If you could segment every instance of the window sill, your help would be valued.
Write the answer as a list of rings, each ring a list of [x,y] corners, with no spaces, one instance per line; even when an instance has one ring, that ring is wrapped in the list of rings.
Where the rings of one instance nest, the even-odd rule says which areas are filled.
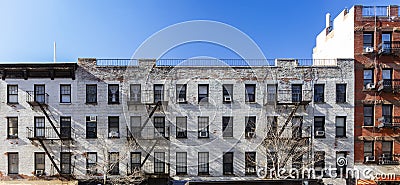
[[[20,139],[17,137],[7,137],[7,139]]]
[[[234,137],[232,136],[223,136],[223,139],[234,139]]]
[[[370,126],[364,126],[363,124],[362,128],[373,128],[376,127],[372,125]]]
[[[17,102],[7,102],[7,105],[16,105],[20,103]]]
[[[108,139],[120,139],[120,137],[108,137]]]
[[[99,103],[95,102],[87,102],[84,104],[89,105],[97,105]]]
[[[327,137],[325,136],[314,136],[315,139],[325,139]]]
[[[316,102],[314,101],[315,104],[326,104],[326,102]]]
[[[92,137],[90,138],[86,137],[86,139],[99,139],[96,137]]]
[[[348,137],[346,136],[335,136],[335,139],[348,139]]]
[[[176,139],[188,139],[188,137],[176,137]]]
[[[73,103],[69,102],[61,102],[58,104],[63,105],[71,105]]]
[[[120,104],[120,102],[108,102],[109,105],[116,105]]]
[[[336,102],[336,104],[348,104],[348,102]]]
[[[257,102],[253,101],[255,102],[244,102],[247,104],[257,104]]]
[[[209,137],[198,137],[198,139],[209,139]]]

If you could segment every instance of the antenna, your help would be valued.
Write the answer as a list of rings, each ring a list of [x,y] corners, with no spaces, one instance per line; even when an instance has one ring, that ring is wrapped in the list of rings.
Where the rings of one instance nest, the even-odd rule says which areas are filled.
[[[54,40],[54,44],[53,48],[54,46],[53,59],[54,63],[56,63],[56,43]]]

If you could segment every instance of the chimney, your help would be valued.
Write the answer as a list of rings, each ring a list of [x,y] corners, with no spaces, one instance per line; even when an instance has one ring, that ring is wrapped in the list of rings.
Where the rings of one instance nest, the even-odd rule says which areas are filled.
[[[331,19],[330,13],[327,13],[326,16],[326,28],[332,27],[331,26],[330,17]]]

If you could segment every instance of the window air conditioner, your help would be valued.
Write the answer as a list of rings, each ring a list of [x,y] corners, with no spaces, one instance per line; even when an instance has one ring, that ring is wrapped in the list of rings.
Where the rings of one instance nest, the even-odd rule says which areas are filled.
[[[365,49],[365,53],[371,53],[375,50],[371,47],[366,47]]]
[[[97,120],[97,116],[90,116],[89,120],[92,122],[98,121]]]
[[[247,138],[254,138],[255,136],[255,132],[247,132],[246,135]]]
[[[323,131],[316,131],[316,136],[324,136],[325,134],[325,132]]]
[[[231,102],[232,101],[231,96],[224,96],[224,101],[227,102]]]
[[[208,132],[204,131],[200,131],[199,137],[208,137]]]
[[[366,86],[367,91],[368,90],[375,89],[375,84],[371,83],[368,83]]]
[[[43,170],[35,170],[35,175],[39,176],[43,175]]]
[[[365,156],[365,162],[374,162],[375,161],[375,157],[373,156]]]
[[[115,131],[111,131],[109,134],[109,137],[112,138],[119,137],[119,133]]]
[[[183,98],[178,98],[177,101],[179,103],[183,103],[187,101]]]

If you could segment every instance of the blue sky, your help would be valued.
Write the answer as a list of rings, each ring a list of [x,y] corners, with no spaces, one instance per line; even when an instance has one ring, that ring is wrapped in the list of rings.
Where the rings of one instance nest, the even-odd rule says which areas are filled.
[[[57,62],[77,61],[77,58],[89,57],[102,58],[130,58],[143,41],[165,27],[185,21],[198,20],[209,20],[221,22],[235,27],[245,33],[256,42],[267,58],[310,58],[315,42],[316,35],[325,27],[325,14],[329,12],[334,17],[345,8],[351,8],[354,4],[373,5],[381,5],[400,4],[400,0],[284,0],[280,1],[256,0],[134,0],[127,1],[117,0],[110,1],[102,0],[0,0],[0,62],[40,62],[53,61],[53,41],[57,41]],[[233,52],[223,47],[214,44],[200,43],[190,43],[175,48],[167,52],[163,58],[187,58],[199,56],[209,56],[217,58],[238,58]]]

